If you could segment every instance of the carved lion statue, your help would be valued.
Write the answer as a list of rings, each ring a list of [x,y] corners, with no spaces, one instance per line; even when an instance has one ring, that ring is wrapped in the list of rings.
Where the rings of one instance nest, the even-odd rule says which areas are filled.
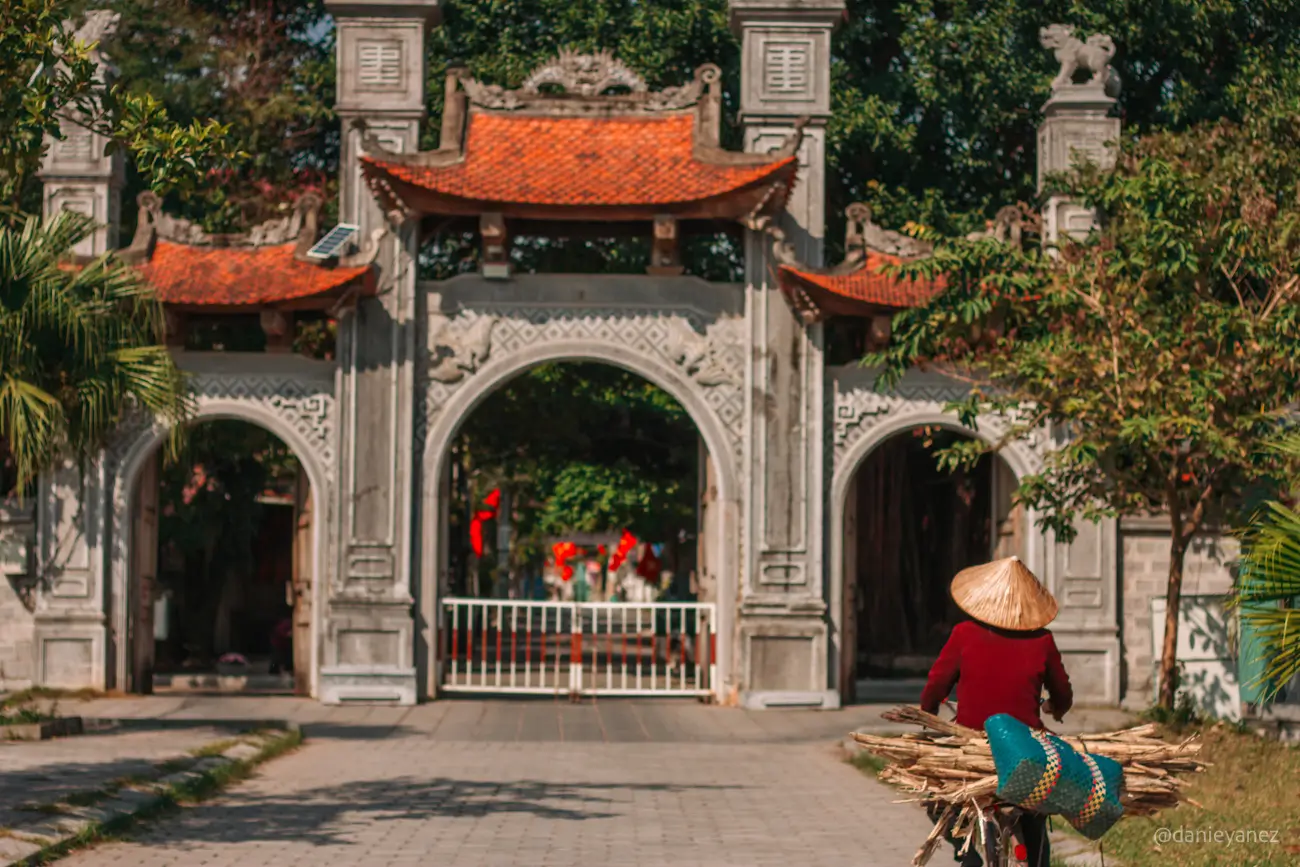
[[[1091,72],[1091,82],[1106,86],[1111,72],[1109,62],[1113,58],[1116,49],[1113,41],[1109,36],[1097,34],[1088,37],[1086,43],[1074,36],[1074,27],[1062,24],[1054,24],[1040,29],[1040,42],[1042,46],[1053,51],[1056,59],[1060,64],[1060,70],[1053,82],[1053,88],[1071,85],[1076,71],[1081,68]]]
[[[87,11],[84,22],[75,32],[75,37],[82,43],[99,47],[104,40],[113,38],[117,32],[120,19],[120,13],[102,9]]]

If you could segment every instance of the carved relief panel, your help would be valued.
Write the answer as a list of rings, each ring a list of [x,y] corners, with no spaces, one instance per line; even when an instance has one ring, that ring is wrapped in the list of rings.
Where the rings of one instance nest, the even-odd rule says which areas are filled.
[[[829,67],[831,26],[766,26],[757,23],[744,28],[742,40],[743,82],[741,100],[741,117],[764,116],[824,116],[830,114],[830,90]]]
[[[417,426],[417,443],[423,442],[429,428],[453,394],[484,365],[551,344],[564,345],[574,358],[583,357],[579,345],[588,344],[597,357],[619,356],[630,370],[645,373],[648,367],[672,370],[713,414],[728,439],[729,454],[723,457],[740,463],[742,432],[745,347],[743,318],[708,315],[696,309],[512,304],[500,303],[465,303],[458,311],[431,310],[425,323],[424,408]]]
[[[345,113],[404,110],[422,113],[424,62],[423,44],[425,28],[423,22],[417,19],[402,20],[348,19],[339,20],[337,32],[339,65],[338,110]]]

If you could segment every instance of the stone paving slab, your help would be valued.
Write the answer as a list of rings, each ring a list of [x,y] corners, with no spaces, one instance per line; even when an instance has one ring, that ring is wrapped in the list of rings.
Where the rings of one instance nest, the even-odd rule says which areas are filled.
[[[36,742],[0,742],[0,827],[10,827],[31,821],[33,813],[17,809],[24,803],[49,804],[72,793],[97,789],[114,780],[151,771],[156,763],[188,755],[189,751],[233,736],[236,730],[232,726],[206,725],[160,728],[154,726],[117,728],[100,733]]]
[[[64,860],[71,867],[141,867],[303,865],[400,865],[453,864],[463,867],[514,865],[853,865],[865,867],[905,864],[930,827],[922,812],[912,805],[892,803],[896,794],[847,765],[827,745],[660,743],[557,743],[530,745],[507,741],[451,742],[429,733],[397,733],[366,744],[364,750],[344,739],[321,740],[262,768],[257,776],[216,799],[139,830],[134,841],[104,845]]]

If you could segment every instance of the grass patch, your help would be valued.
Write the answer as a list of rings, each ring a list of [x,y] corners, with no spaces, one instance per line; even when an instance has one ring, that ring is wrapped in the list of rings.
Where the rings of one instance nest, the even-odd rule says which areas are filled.
[[[1250,735],[1231,725],[1217,725],[1203,730],[1204,745],[1201,758],[1212,765],[1193,779],[1186,791],[1202,808],[1187,804],[1154,817],[1121,820],[1102,840],[1107,855],[1123,862],[1128,867],[1284,867],[1300,863],[1300,749]],[[1277,831],[1277,842],[1155,842],[1156,833],[1161,830],[1199,832]]]
[[[880,773],[888,764],[886,760],[882,758],[864,750],[860,750],[848,759],[849,763],[861,771],[877,778]]]
[[[19,707],[15,706],[7,706],[0,710],[0,726],[35,724],[51,721],[56,718],[57,713],[43,710],[37,707],[28,705]]]

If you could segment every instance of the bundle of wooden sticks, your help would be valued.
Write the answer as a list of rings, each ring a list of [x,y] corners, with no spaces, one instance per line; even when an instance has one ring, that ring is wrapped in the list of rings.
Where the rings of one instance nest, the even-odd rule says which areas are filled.
[[[912,861],[916,867],[926,864],[946,835],[982,850],[988,849],[988,822],[998,827],[1004,845],[1015,816],[1015,808],[996,799],[997,775],[985,733],[949,722],[914,707],[903,706],[882,714],[889,721],[922,725],[924,732],[895,736],[879,736],[854,732],[853,739],[865,750],[890,762],[879,777],[913,793],[939,817],[932,832]],[[1077,751],[1110,757],[1122,765],[1124,772],[1121,800],[1126,816],[1146,816],[1177,805],[1181,800],[1196,804],[1183,793],[1181,775],[1198,773],[1205,765],[1197,759],[1202,744],[1195,736],[1175,744],[1158,739],[1156,725],[1150,724],[1119,731],[1061,738]]]

